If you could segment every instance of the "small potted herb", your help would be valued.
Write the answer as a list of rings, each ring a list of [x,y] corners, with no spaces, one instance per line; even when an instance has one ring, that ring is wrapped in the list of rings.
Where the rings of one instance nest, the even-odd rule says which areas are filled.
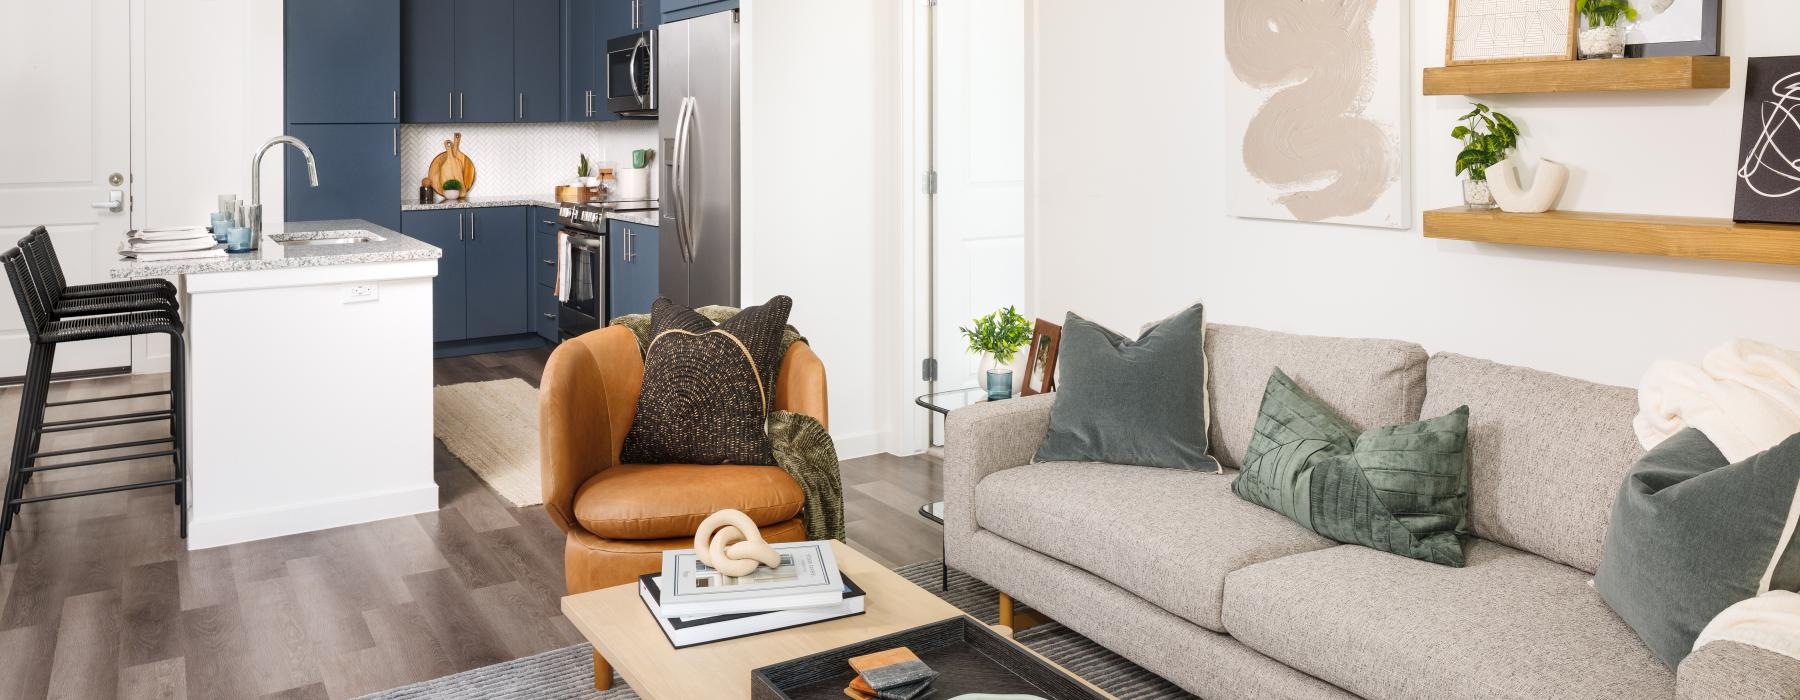
[[[973,320],[973,326],[958,328],[968,341],[969,352],[981,354],[978,379],[989,391],[990,398],[1004,398],[1011,395],[1012,386],[1010,366],[1019,351],[1029,343],[1032,326],[1029,320],[1017,312],[1015,307],[1009,306]],[[1004,380],[1004,392],[999,391],[995,384],[995,380]],[[1003,373],[1004,377],[992,376]]]
[[[1585,23],[1578,35],[1579,55],[1584,59],[1623,57],[1626,43],[1626,29],[1620,22],[1635,22],[1639,17],[1638,11],[1631,5],[1630,0],[1577,0],[1577,9]]]
[[[600,184],[599,178],[595,176],[589,162],[588,157],[581,153],[577,170],[578,185],[584,187],[591,188],[596,187]]]
[[[1520,131],[1515,122],[1504,114],[1492,110],[1485,104],[1473,103],[1473,110],[1457,119],[1460,123],[1452,129],[1451,136],[1461,142],[1462,148],[1456,158],[1456,175],[1468,175],[1463,184],[1465,204],[1472,209],[1489,209],[1494,207],[1491,189],[1487,181],[1487,169],[1507,158],[1508,152],[1516,148]]]
[[[458,200],[462,195],[463,184],[458,179],[448,179],[443,184],[443,196],[448,201]]]

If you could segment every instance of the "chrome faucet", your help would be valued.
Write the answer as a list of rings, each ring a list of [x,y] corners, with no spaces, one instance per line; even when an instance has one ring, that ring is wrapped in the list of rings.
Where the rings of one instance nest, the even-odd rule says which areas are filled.
[[[259,245],[263,227],[260,193],[261,185],[262,159],[266,152],[279,144],[289,144],[296,148],[304,156],[308,172],[310,186],[316,188],[319,184],[314,155],[307,144],[297,138],[285,134],[270,139],[261,146],[253,157],[252,166],[252,184],[251,201],[247,213],[252,231],[250,248],[255,249]]]

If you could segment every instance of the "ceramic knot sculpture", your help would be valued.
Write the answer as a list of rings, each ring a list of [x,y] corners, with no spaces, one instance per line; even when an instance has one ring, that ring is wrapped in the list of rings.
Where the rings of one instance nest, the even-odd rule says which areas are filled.
[[[747,575],[755,571],[759,564],[774,568],[780,565],[780,556],[762,537],[758,528],[749,516],[735,509],[725,509],[714,513],[704,520],[696,531],[693,545],[699,561],[728,576],[737,577]]]
[[[1504,211],[1510,213],[1542,213],[1552,208],[1563,193],[1570,175],[1568,167],[1554,161],[1540,159],[1536,177],[1527,191],[1519,186],[1518,163],[1510,158],[1488,167],[1487,177],[1495,203]]]

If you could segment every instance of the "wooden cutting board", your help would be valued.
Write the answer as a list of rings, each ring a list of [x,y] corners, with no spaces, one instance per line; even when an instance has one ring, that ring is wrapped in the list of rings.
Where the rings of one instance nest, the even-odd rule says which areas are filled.
[[[432,189],[440,194],[444,193],[443,182],[452,179],[458,179],[462,184],[463,196],[467,196],[474,186],[477,173],[475,164],[461,151],[460,144],[461,134],[457,132],[452,140],[445,140],[445,150],[437,155],[431,162],[428,168],[428,175]]]

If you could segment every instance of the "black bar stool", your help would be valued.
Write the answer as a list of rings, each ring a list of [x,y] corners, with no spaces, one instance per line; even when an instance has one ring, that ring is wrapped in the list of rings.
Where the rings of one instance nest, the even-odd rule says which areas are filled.
[[[18,511],[23,504],[154,487],[174,486],[180,521],[180,536],[186,538],[185,479],[185,360],[183,331],[172,293],[164,293],[158,285],[85,285],[93,304],[74,304],[54,292],[74,289],[63,283],[53,249],[39,243],[49,238],[38,229],[25,241],[44,254],[36,264],[29,261],[27,252],[18,247],[0,254],[0,261],[10,281],[27,329],[31,345],[7,482],[4,507],[0,509],[0,549]],[[57,347],[60,343],[154,333],[169,335],[171,353],[171,388],[166,392],[150,392],[54,403],[46,401]],[[174,478],[28,497],[22,495],[26,479],[37,472],[160,457],[172,458]],[[170,421],[170,437],[44,452],[39,450],[43,434],[163,420]],[[45,421],[46,408],[159,395],[166,393],[172,397],[169,409],[76,419]],[[38,466],[39,459],[170,442],[170,449]],[[94,287],[107,287],[111,292],[93,292]]]
[[[26,254],[32,258],[32,264],[46,271],[46,287],[57,299],[78,299],[126,294],[154,294],[174,301],[177,297],[177,288],[171,282],[161,279],[139,279],[71,286],[66,283],[51,237],[44,226],[37,226],[20,243],[23,250],[25,240],[40,240],[37,252],[26,248]]]

